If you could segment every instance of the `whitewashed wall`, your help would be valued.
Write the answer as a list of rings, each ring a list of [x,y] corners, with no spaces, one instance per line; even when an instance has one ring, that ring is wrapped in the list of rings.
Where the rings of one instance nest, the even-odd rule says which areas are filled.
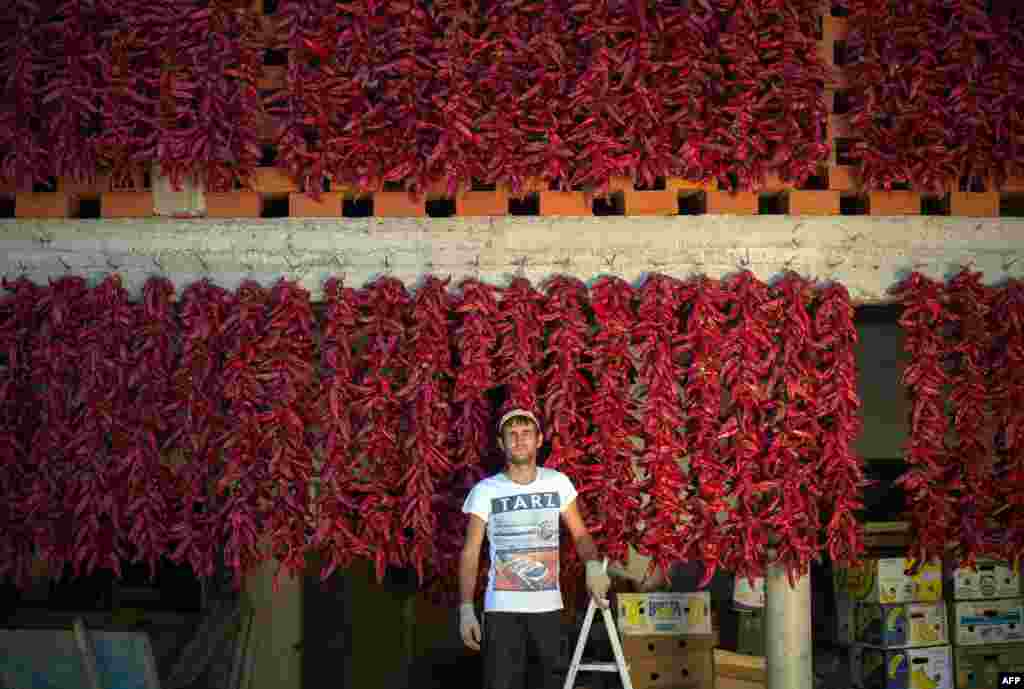
[[[645,272],[656,271],[683,278],[698,274],[718,277],[748,267],[766,281],[789,267],[809,277],[843,282],[860,302],[886,302],[888,290],[913,269],[937,278],[951,275],[966,263],[983,272],[989,284],[1024,275],[1024,219],[936,217],[679,216],[660,218],[552,218],[346,219],[186,220],[157,218],[140,220],[0,220],[0,273],[9,278],[24,274],[38,283],[71,272],[95,280],[115,270],[134,293],[150,275],[166,275],[180,287],[205,277],[232,289],[248,277],[268,286],[281,277],[299,280],[319,300],[325,278],[344,275],[348,286],[361,286],[387,272],[414,288],[425,274],[451,275],[454,282],[469,276],[504,286],[516,274],[538,283],[557,273],[572,274],[588,282],[604,274],[616,274],[637,285]]]

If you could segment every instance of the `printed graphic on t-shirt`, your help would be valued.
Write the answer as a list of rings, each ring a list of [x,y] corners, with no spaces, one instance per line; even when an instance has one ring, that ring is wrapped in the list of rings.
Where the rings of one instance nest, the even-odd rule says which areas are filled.
[[[495,575],[494,590],[499,591],[541,591],[558,589],[558,551],[560,496],[557,492],[540,492],[495,498],[491,502],[490,538],[495,552]]]
[[[558,586],[558,550],[550,549],[499,552],[495,570],[495,590],[504,591],[537,591],[556,590]]]

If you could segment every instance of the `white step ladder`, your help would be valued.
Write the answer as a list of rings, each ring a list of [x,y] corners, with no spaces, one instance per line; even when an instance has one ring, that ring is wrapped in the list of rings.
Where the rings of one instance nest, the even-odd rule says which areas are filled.
[[[615,658],[615,662],[597,663],[581,663],[583,651],[589,636],[597,605],[591,595],[588,607],[563,689],[575,689],[574,684],[578,671],[603,672],[617,672],[620,677],[623,689],[633,689],[621,645],[615,621],[609,608],[601,608],[605,625]],[[608,559],[603,560],[603,571],[607,570]]]

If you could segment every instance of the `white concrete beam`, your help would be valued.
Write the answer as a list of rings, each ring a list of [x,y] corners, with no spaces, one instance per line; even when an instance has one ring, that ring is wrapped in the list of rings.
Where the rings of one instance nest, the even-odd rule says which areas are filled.
[[[717,216],[706,215],[654,218],[612,217],[586,218],[521,217],[424,219],[284,219],[226,220],[155,218],[136,220],[0,220],[0,273],[10,278],[23,274],[38,282],[70,272],[95,280],[117,269],[130,290],[137,293],[149,275],[169,276],[179,287],[205,277],[231,289],[248,277],[267,285],[281,277],[299,280],[316,301],[328,276],[345,276],[347,285],[362,286],[381,274],[391,274],[413,287],[428,273],[460,279],[473,277],[503,286],[518,274],[538,283],[556,274],[571,274],[587,282],[611,273],[638,285],[645,272],[660,272],[684,279],[701,273],[716,278],[747,268],[766,281],[790,268],[810,278],[842,281],[857,302],[886,302],[888,290],[913,269],[935,278],[947,278],[965,264],[981,271],[989,285],[1024,275],[1024,218],[903,217]]]

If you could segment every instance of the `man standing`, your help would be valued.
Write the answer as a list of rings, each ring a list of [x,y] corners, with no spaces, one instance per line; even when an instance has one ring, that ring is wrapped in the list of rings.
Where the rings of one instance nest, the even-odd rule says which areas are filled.
[[[544,683],[541,689],[554,689],[559,686],[555,668],[559,656],[563,602],[559,584],[559,517],[564,521],[586,566],[587,587],[598,604],[606,608],[610,580],[599,561],[597,550],[575,503],[577,492],[568,477],[561,472],[536,466],[537,451],[544,440],[535,414],[519,408],[504,414],[498,424],[498,445],[507,458],[504,471],[480,481],[469,493],[462,510],[471,516],[460,562],[460,631],[465,644],[476,651],[483,647],[484,689],[524,689],[527,651],[532,648],[539,660]],[[484,623],[481,627],[473,608],[480,552],[485,532],[489,540],[490,568],[484,602]]]

